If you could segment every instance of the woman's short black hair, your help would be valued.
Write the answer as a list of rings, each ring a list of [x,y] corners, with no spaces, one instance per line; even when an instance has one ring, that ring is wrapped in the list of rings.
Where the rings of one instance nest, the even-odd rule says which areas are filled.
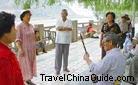
[[[30,10],[26,10],[25,12],[24,10],[20,16],[21,21],[23,21],[23,18],[28,12],[31,16],[31,14]]]
[[[12,26],[15,25],[15,16],[16,15],[12,14],[2,11],[1,13],[0,11],[0,38],[6,33],[7,33],[11,32]]]
[[[107,12],[106,14],[106,18],[110,13],[112,16],[114,20],[116,17],[115,13],[113,12]]]

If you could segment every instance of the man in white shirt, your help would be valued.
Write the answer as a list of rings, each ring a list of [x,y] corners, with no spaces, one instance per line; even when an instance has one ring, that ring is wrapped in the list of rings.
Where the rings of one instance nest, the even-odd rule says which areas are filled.
[[[91,72],[99,77],[101,76],[105,76],[107,75],[112,77],[113,78],[111,82],[111,80],[105,81],[106,80],[99,81],[98,80],[97,85],[114,85],[114,81],[116,80],[118,76],[122,76],[124,74],[125,68],[125,58],[121,52],[119,48],[117,48],[118,38],[118,36],[116,34],[112,33],[109,33],[105,34],[103,39],[102,41],[104,48],[106,52],[106,56],[98,63],[94,63],[93,61],[89,59],[89,54],[85,54],[84,56],[84,60],[86,61],[90,68]]]
[[[56,74],[59,75],[60,73],[61,68],[62,64],[62,56],[63,58],[63,69],[65,72],[69,72],[69,69],[67,68],[68,66],[68,60],[69,50],[69,46],[71,42],[71,36],[72,28],[72,24],[71,20],[67,19],[68,13],[66,9],[63,9],[61,13],[61,15],[62,19],[61,19],[57,22],[56,29],[57,30],[56,33],[56,42],[55,40],[56,46],[56,51],[55,66]]]

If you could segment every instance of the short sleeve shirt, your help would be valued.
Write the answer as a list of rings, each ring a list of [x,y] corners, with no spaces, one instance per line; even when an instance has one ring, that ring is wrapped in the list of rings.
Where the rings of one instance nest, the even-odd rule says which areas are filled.
[[[113,32],[117,34],[121,33],[121,31],[119,25],[116,23],[115,23],[111,26],[110,26],[106,23],[104,23],[102,27],[101,32],[105,33],[104,34],[108,32]]]
[[[69,31],[65,32],[66,31],[56,31],[56,39],[55,43],[62,44],[70,44],[71,42],[71,41],[72,35],[71,37],[72,34],[71,33],[73,32]],[[72,29],[72,24],[71,20],[67,19],[65,22],[61,19],[59,20],[58,21],[56,25],[56,29],[58,29],[58,25],[59,26],[67,27]]]

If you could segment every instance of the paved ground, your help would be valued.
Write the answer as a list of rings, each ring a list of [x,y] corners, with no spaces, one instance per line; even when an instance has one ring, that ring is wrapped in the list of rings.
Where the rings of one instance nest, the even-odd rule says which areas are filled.
[[[91,81],[87,82],[89,81],[78,81],[80,80],[73,82],[75,81],[67,81],[67,80],[66,78],[65,81],[62,81],[56,80],[55,72],[54,68],[55,54],[55,49],[52,50],[45,54],[40,54],[42,55],[37,56],[37,77],[34,77],[33,82],[34,82],[38,85],[94,85]],[[73,75],[77,76],[79,75],[83,76],[82,75],[86,76],[90,75],[89,68],[84,60],[83,61],[84,50],[82,46],[82,45],[81,41],[77,41],[79,42],[72,43],[70,46],[69,63],[69,68],[71,72],[69,74],[68,72],[69,76],[70,79],[67,79],[69,80],[73,78],[72,77]],[[85,40],[86,47],[88,51],[91,56],[91,58],[94,62],[98,62],[100,59],[100,52],[99,43],[99,39],[95,39],[90,38],[86,39]],[[42,75],[39,74],[45,74],[47,76],[55,76],[55,80],[57,81],[52,80],[54,81],[48,81],[48,78],[51,78],[49,77],[45,78],[47,79],[46,81],[42,81]],[[65,76],[63,75],[67,76],[67,73],[66,73],[62,71],[61,70],[61,75],[59,76]],[[125,83],[124,83],[121,85],[130,85]],[[43,79],[45,79],[44,76]]]

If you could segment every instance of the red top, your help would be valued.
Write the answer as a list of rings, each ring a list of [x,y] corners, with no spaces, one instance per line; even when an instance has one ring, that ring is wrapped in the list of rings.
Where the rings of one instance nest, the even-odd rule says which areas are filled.
[[[88,26],[87,28],[87,32],[95,32],[95,31],[92,26]]]
[[[22,76],[20,68],[18,62],[14,53],[5,45],[1,43],[0,44],[0,85],[24,85]]]

